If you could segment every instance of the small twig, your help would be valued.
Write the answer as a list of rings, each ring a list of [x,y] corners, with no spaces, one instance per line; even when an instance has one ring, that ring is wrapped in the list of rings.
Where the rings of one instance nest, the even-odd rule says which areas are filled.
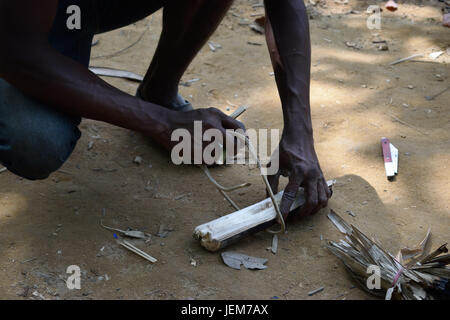
[[[240,206],[239,208],[236,203],[229,197],[227,193],[220,189],[218,189],[219,191],[225,198],[235,209],[239,211],[240,210]]]
[[[6,169],[8,168],[4,167],[0,169],[0,173],[2,173],[8,170]]]
[[[309,292],[308,295],[308,296],[312,296],[324,290],[324,287],[321,287],[319,288]]]
[[[229,192],[242,188],[247,187],[251,185],[250,183],[245,183],[238,185],[230,187],[225,187],[219,184],[212,176],[207,166],[205,165],[201,165],[200,167],[204,172],[208,178],[220,191]]]
[[[110,227],[104,225],[101,219],[100,224],[101,226],[106,229],[111,231],[115,231],[120,233],[122,234],[126,233],[126,231]]]
[[[122,236],[130,237],[131,238],[147,240],[150,238],[150,235],[143,232],[142,231],[132,230],[127,231],[114,228],[106,226],[103,223],[101,219],[100,223],[102,227],[108,230],[113,231],[119,232]]]
[[[450,89],[450,86],[445,89],[441,91],[434,95],[430,96],[425,96],[425,99],[429,101],[433,100],[437,97],[446,92],[446,91]]]
[[[421,57],[424,55],[422,54],[414,54],[414,55],[391,62],[389,65],[395,65],[409,60],[413,59],[417,57]]]
[[[212,176],[207,166],[206,165],[202,165],[200,166],[199,166],[204,172],[209,180],[214,184],[219,191],[225,198],[236,210],[240,210],[239,206],[230,198],[226,192],[229,191],[233,191],[242,188],[247,187],[251,185],[250,183],[246,183],[232,187],[226,188],[219,184]],[[239,117],[241,115],[247,110],[247,106],[241,106],[229,116],[234,119],[235,119]],[[233,105],[228,101],[226,102],[231,105]]]
[[[227,103],[228,104],[233,107],[240,107],[237,105],[232,103],[228,100],[226,101]]]
[[[73,175],[73,173],[63,170],[58,170],[58,172],[69,175]]]
[[[247,110],[247,107],[245,106],[239,106],[239,108],[230,115],[231,118],[236,119],[241,115]]]
[[[32,258],[27,260],[21,261],[22,264],[33,261],[37,259],[36,257]]]
[[[422,134],[427,135],[429,134],[425,132],[416,127],[415,126],[408,123],[400,119],[396,116],[389,112],[387,113],[396,121],[417,131]]]

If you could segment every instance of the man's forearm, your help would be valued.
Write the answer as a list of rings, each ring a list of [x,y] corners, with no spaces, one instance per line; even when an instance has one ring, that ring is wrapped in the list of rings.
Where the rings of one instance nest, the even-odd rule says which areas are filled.
[[[164,126],[170,111],[160,106],[144,102],[113,87],[102,80],[80,64],[58,53],[47,44],[27,39],[15,42],[28,44],[19,48],[9,47],[7,52],[2,53],[3,61],[0,76],[18,88],[26,94],[65,113],[77,115],[87,118],[106,122],[129,129],[143,132],[157,140],[160,133],[164,131]]]
[[[309,94],[310,86],[310,74],[311,52],[308,17],[303,0],[265,0],[267,24],[267,39],[278,88],[283,107],[283,111],[285,126],[285,130],[293,130],[297,132],[306,133],[312,136],[312,128],[310,108],[310,98]]]

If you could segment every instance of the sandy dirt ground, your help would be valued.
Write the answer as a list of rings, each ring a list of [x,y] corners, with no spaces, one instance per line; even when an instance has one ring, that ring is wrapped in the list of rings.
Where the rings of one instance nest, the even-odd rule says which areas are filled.
[[[75,151],[63,168],[44,181],[30,182],[6,172],[0,174],[0,299],[371,299],[365,292],[354,286],[340,261],[326,250],[326,240],[342,238],[326,216],[328,209],[290,225],[287,234],[280,236],[278,253],[274,255],[266,249],[271,245],[271,235],[261,232],[232,246],[231,250],[268,259],[268,269],[257,271],[231,269],[224,265],[219,254],[206,252],[191,236],[195,226],[234,211],[197,167],[173,166],[169,156],[139,134],[103,123],[86,120],[81,124],[83,135]],[[441,3],[437,1],[404,1],[396,13],[383,11],[381,30],[369,30],[366,26],[367,6],[384,2],[350,0],[347,6],[328,0],[312,5],[308,2],[312,40],[312,65],[311,100],[316,147],[326,178],[338,180],[329,206],[394,252],[404,245],[413,246],[423,238],[428,228],[432,230],[432,247],[449,241],[450,218],[449,203],[450,91],[429,102],[423,98],[449,86],[450,30],[441,26]],[[238,0],[211,40],[223,47],[213,52],[206,45],[182,79],[202,79],[188,87],[181,87],[182,94],[198,108],[216,107],[230,114],[239,104],[251,107],[241,118],[248,128],[282,128],[282,113],[264,37],[252,31],[245,23],[263,10],[250,6],[257,1]],[[93,56],[108,54],[133,43],[145,29],[150,28],[138,44],[121,55],[106,59],[92,59],[91,65],[125,69],[144,75],[157,43],[161,28],[161,11],[151,17],[122,29],[95,37],[101,42],[93,48]],[[229,166],[212,169],[213,175],[222,183],[229,186],[249,180],[252,186],[231,195],[242,206],[252,205],[265,197],[264,186],[257,172],[244,166]],[[160,260],[153,265],[127,251],[115,243],[112,233],[100,227],[101,218],[109,226],[138,229],[154,234],[150,243],[135,241],[136,245]],[[400,150],[399,174],[395,182],[386,181],[379,139],[384,135]],[[64,281],[68,265],[79,265],[82,271],[81,290],[68,290]],[[133,95],[138,84],[125,80],[108,78],[108,82]],[[389,62],[418,53],[425,55],[415,61],[389,66]],[[386,40],[389,50],[381,52],[372,41]],[[441,50],[445,52],[434,61],[428,56],[431,52]],[[323,291],[309,298],[307,292],[323,286]],[[170,231],[163,238],[156,236],[161,227]],[[141,166],[132,162],[137,155],[143,158]],[[356,216],[345,214],[350,209]]]

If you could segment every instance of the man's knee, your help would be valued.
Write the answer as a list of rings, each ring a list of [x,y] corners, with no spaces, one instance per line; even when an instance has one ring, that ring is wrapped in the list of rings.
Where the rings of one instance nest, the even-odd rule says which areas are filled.
[[[0,158],[4,165],[13,173],[24,178],[31,180],[37,180],[46,179],[52,173],[58,170],[68,158],[75,146],[75,141],[63,135],[59,137],[49,136],[46,133],[38,132],[34,138],[40,135],[39,140],[42,142],[38,144],[15,144],[9,148],[9,153],[4,159],[1,155],[2,153],[0,150]]]
[[[79,119],[62,114],[29,99],[0,79],[0,162],[12,172],[22,177],[32,180],[45,179],[53,172],[59,169],[71,154],[81,134],[77,127]]]

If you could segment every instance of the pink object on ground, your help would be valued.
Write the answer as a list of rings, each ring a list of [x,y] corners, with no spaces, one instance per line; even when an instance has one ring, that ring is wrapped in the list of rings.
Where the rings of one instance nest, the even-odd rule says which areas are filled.
[[[447,13],[443,15],[443,25],[447,27],[450,27],[450,13]]]
[[[385,7],[387,10],[392,11],[396,11],[398,8],[398,6],[395,1],[391,0],[390,0],[386,3]]]

